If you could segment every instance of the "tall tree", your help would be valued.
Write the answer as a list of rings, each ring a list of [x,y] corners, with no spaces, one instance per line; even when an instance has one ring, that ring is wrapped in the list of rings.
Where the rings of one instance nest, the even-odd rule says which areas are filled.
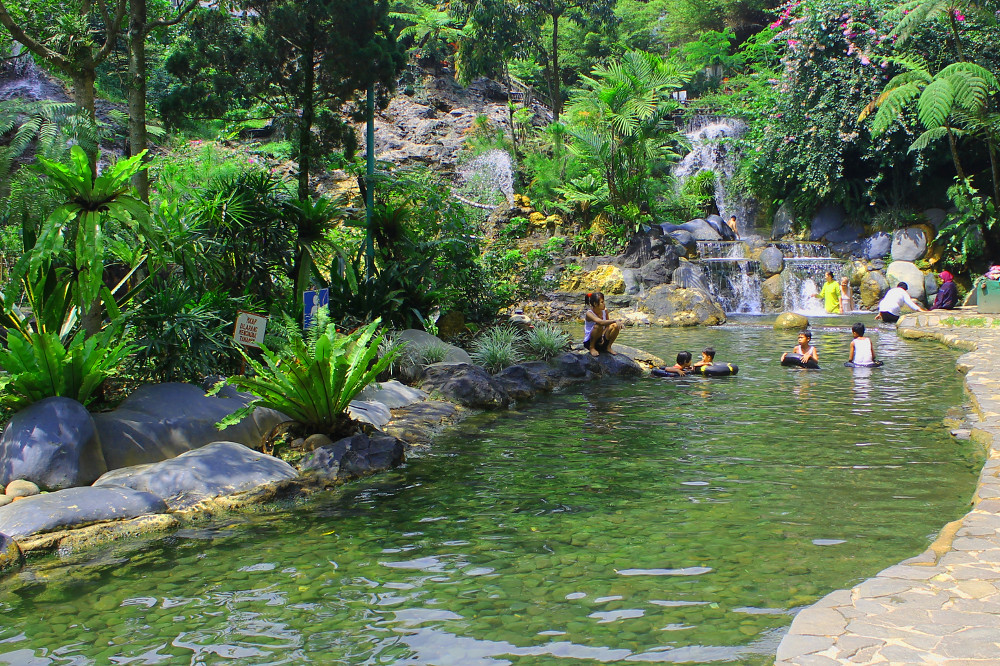
[[[0,0],[0,23],[14,39],[51,66],[62,71],[72,79],[74,100],[78,108],[92,120],[96,120],[95,103],[95,84],[97,68],[113,50],[127,9],[128,0],[71,0],[67,2],[53,2],[49,0],[29,0],[19,2],[8,9],[7,2]]]

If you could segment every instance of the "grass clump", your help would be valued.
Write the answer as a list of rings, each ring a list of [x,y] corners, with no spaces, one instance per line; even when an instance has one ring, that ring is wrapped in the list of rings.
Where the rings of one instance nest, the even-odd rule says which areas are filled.
[[[529,355],[537,359],[547,361],[564,351],[571,344],[569,335],[554,325],[547,323],[540,323],[527,333],[525,337],[525,347]]]
[[[508,326],[498,326],[487,330],[473,342],[471,357],[475,362],[494,374],[506,368],[519,362],[522,358],[520,347],[521,341],[521,332],[515,328]]]

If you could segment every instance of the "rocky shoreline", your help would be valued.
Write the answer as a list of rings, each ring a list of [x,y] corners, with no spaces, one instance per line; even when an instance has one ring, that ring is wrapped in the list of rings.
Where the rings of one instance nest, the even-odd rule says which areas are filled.
[[[417,389],[392,381],[367,389],[351,406],[351,415],[368,425],[364,431],[334,442],[322,435],[310,436],[311,450],[293,464],[254,450],[273,427],[287,420],[281,413],[258,409],[252,417],[219,433],[213,423],[249,398],[234,391],[220,391],[220,397],[206,397],[202,388],[184,384],[144,385],[112,412],[92,415],[63,398],[44,400],[12,418],[0,440],[0,468],[4,485],[17,495],[0,508],[0,569],[16,568],[28,555],[75,550],[115,540],[170,531],[188,523],[267,502],[298,498],[400,465],[407,455],[418,455],[444,427],[479,409],[504,409],[539,395],[603,377],[637,378],[664,361],[635,349],[619,346],[619,354],[594,357],[582,350],[566,352],[549,362],[538,361],[514,365],[493,376],[473,363],[443,362],[425,368]],[[39,486],[53,490],[39,493]]]

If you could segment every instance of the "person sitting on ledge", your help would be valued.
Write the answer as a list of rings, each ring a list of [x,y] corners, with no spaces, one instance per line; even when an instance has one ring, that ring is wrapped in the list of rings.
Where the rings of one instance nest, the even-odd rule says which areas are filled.
[[[953,279],[953,275],[949,271],[945,270],[940,272],[939,276],[942,281],[931,309],[936,310],[938,309],[951,310],[956,307],[958,300],[958,294],[957,287]]]
[[[891,324],[898,321],[901,315],[902,306],[905,305],[915,311],[925,312],[926,310],[912,299],[907,292],[908,286],[907,282],[899,282],[896,287],[889,289],[878,305],[879,314],[875,318]]]
[[[605,307],[605,298],[603,292],[594,292],[585,294],[585,303],[588,308],[585,313],[584,347],[589,350],[590,354],[596,357],[602,351],[614,355],[611,346],[621,331],[621,326],[616,321],[608,319],[608,313]]]

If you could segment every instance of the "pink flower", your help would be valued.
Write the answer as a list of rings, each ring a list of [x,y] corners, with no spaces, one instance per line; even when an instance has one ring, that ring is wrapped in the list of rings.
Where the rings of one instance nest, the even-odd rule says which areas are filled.
[[[862,54],[859,59],[862,65],[868,65],[870,64],[870,60],[867,55],[863,54]]]
[[[962,22],[966,19],[964,15],[960,10],[956,9],[954,11],[953,9],[953,14],[956,20],[960,22]]]

